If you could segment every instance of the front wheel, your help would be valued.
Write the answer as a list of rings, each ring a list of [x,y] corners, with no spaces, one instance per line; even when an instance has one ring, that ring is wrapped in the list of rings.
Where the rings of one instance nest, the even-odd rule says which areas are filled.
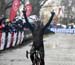
[[[40,62],[38,61],[35,62],[34,61],[32,65],[40,65]]]
[[[33,62],[33,65],[40,65],[40,59],[36,57],[35,58]]]
[[[36,65],[40,65],[40,64],[39,60],[36,64]]]

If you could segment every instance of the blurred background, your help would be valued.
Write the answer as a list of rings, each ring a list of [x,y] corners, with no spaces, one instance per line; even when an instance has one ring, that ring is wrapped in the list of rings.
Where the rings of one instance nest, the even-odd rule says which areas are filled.
[[[75,1],[75,0],[21,0],[20,4],[21,4],[19,9],[17,13],[17,17],[18,16],[22,15],[20,13],[22,12],[20,12],[22,9],[23,5],[27,3],[28,2],[30,2],[32,4],[33,8],[32,14],[30,15],[36,14],[37,16],[39,12],[41,16],[41,20],[45,22],[47,22],[48,19],[50,15],[49,15],[51,10],[53,10],[53,8],[56,14],[56,16],[54,20],[58,22],[55,23],[62,23],[60,24],[70,25],[70,24],[74,25],[75,21],[74,22],[75,18],[75,3],[74,5]],[[0,16],[4,15],[5,16],[9,17],[10,11],[12,4],[13,0],[0,0]]]

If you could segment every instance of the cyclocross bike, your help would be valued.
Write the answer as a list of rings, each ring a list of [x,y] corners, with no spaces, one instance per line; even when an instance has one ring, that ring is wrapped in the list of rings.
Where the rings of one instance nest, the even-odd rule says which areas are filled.
[[[36,50],[32,53],[34,53],[34,58],[33,65],[40,65],[41,60],[40,59],[40,52],[37,50]],[[26,51],[26,56],[28,59],[28,54],[30,54],[30,52]]]

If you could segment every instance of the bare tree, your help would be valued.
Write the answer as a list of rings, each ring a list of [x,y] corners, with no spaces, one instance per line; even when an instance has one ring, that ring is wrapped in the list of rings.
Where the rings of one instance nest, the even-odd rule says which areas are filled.
[[[7,14],[5,13],[8,13],[7,10],[8,9],[12,6],[12,0],[0,0],[0,16],[5,15],[6,17]]]
[[[30,0],[31,4],[32,4],[33,8],[32,14],[37,14],[35,15],[39,16],[39,13],[41,8],[45,3],[47,0]]]
[[[61,3],[62,6],[64,6],[64,19],[66,16],[66,19],[67,23],[66,21],[67,25],[69,22],[70,24],[71,16],[75,17],[75,11],[72,10],[75,10],[75,0],[62,0]]]
[[[5,0],[0,0],[0,16],[5,15],[5,7],[6,5]]]

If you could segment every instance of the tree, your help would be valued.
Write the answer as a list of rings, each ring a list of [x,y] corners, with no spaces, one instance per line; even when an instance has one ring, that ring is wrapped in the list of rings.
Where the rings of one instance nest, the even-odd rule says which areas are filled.
[[[9,9],[12,5],[12,0],[0,0],[0,16],[4,15],[5,16],[6,16],[8,12],[7,13],[7,9]]]
[[[75,10],[75,0],[62,0],[61,3],[62,6],[64,6],[64,13],[63,11],[64,15],[64,18],[65,16],[67,20],[65,21],[67,21],[66,24],[70,23],[71,17],[71,16],[75,17],[75,11],[72,10]]]
[[[5,7],[6,5],[5,0],[0,0],[0,16],[5,15]]]
[[[30,0],[31,5],[32,3],[33,9],[32,14],[34,14],[38,16],[39,16],[39,13],[41,8],[45,3],[47,0]]]

